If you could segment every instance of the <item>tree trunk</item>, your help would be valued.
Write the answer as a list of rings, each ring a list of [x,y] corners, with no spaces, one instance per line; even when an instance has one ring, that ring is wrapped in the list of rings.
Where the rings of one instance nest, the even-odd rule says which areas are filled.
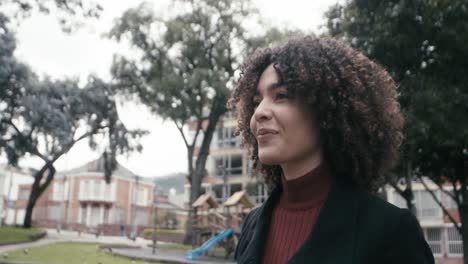
[[[31,191],[27,205],[23,225],[24,228],[32,228],[32,218],[33,210],[37,201],[44,191],[48,186],[52,180],[55,174],[55,169],[52,163],[48,162],[34,175],[34,182],[31,188]],[[47,172],[47,177],[44,183],[41,186],[41,182],[45,174]]]
[[[199,152],[197,156],[195,167],[191,181],[191,190],[189,202],[189,213],[187,222],[185,238],[183,243],[188,244],[192,241],[193,235],[194,211],[192,207],[192,203],[200,196],[202,179],[205,175],[206,171],[206,162],[210,151],[210,147],[213,136],[215,132],[216,126],[218,122],[221,117],[226,111],[225,104],[226,100],[223,100],[219,98],[215,98],[214,101],[215,103],[209,116],[207,128],[204,132],[202,144]]]
[[[186,224],[186,230],[185,234],[184,241],[183,241],[185,245],[191,244],[193,238],[194,210],[192,205],[195,200],[193,199],[192,195],[193,191],[191,186],[190,190],[189,200],[188,205],[188,216]],[[188,148],[188,165],[189,171],[188,178],[190,185],[193,186],[193,180],[195,177],[193,167],[193,160],[194,146]]]
[[[412,179],[409,168],[408,171],[405,176],[406,183],[406,187],[403,193],[403,195],[406,201],[408,209],[416,216],[417,216],[417,213],[415,204],[414,193],[412,187]]]

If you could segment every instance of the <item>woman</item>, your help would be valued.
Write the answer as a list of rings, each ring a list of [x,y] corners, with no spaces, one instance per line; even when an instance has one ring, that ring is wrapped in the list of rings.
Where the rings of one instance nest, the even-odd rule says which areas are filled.
[[[354,263],[359,264],[374,263],[408,263],[417,264],[434,263],[433,256],[416,219],[408,210],[398,208],[373,195],[382,182],[382,177],[395,162],[402,139],[403,118],[397,100],[396,85],[387,72],[362,54],[335,40],[306,38],[290,41],[282,46],[260,51],[243,65],[241,77],[229,102],[239,113],[238,122],[244,145],[249,147],[251,157],[267,183],[273,191],[266,202],[247,216],[243,225],[235,256],[238,263],[297,263],[330,264]]]

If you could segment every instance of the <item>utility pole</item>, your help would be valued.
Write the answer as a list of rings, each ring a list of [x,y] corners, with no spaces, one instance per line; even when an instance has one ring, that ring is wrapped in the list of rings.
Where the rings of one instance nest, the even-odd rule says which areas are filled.
[[[152,254],[154,255],[156,252],[157,236],[156,238],[157,226],[157,209],[156,205],[157,197],[157,188],[156,184],[154,184],[153,191],[153,202],[152,206],[153,210],[153,234],[152,238],[153,242],[152,247]]]
[[[132,220],[132,239],[135,240],[136,240],[137,232],[137,223],[136,219],[137,213],[137,207],[139,180],[139,176],[137,175],[135,175],[134,195],[133,196],[134,200],[133,205],[133,216],[131,220]]]
[[[10,173],[9,182],[9,186],[7,195],[6,200],[6,207],[5,220],[5,224],[8,219],[9,212],[10,206],[10,199],[13,182],[13,175],[12,166],[8,165],[7,167]],[[14,222],[13,225],[15,224]]]
[[[60,188],[62,192],[61,195],[62,196],[61,199],[60,203],[61,207],[58,227],[58,232],[60,232],[62,228],[62,225],[66,222],[65,217],[66,217],[65,210],[65,189],[67,178],[66,180],[66,175],[63,176],[62,184],[62,188]]]

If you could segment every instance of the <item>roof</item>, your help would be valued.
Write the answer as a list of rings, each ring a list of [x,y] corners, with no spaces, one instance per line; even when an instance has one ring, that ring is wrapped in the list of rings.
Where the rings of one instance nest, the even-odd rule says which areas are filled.
[[[245,207],[252,208],[254,207],[254,205],[247,196],[245,191],[239,191],[235,193],[232,196],[228,198],[224,204],[226,206],[234,206],[240,203],[241,204],[245,206]]]
[[[103,173],[105,172],[104,167],[104,160],[102,156],[99,158],[91,161],[81,166],[71,169],[67,171],[63,171],[56,173],[60,176],[66,175],[69,176],[78,176],[79,174],[92,172]],[[113,171],[112,175],[123,177],[123,178],[134,179],[137,175],[125,167],[123,166],[118,162],[115,171]],[[150,182],[152,182],[151,179]]]
[[[218,204],[214,198],[209,194],[203,194],[193,203],[193,207],[199,207],[207,203],[209,204],[211,208],[217,208],[218,206]]]
[[[161,203],[156,202],[155,205],[156,208],[160,209],[177,210],[184,210],[178,206],[173,204],[169,202],[165,202]]]

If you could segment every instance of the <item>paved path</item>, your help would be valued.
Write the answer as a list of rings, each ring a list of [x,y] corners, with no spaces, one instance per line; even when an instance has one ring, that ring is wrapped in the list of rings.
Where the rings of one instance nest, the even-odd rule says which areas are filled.
[[[203,256],[196,260],[189,260],[185,258],[186,250],[179,250],[165,249],[157,248],[155,256],[152,253],[152,249],[148,247],[147,248],[135,249],[113,249],[112,252],[117,255],[133,258],[147,260],[154,260],[166,262],[177,263],[202,264],[200,263],[209,264],[215,264],[219,263],[226,264],[236,264],[232,260],[216,259],[209,257],[205,257]]]
[[[95,235],[83,233],[80,236],[77,232],[67,231],[62,230],[59,234],[55,229],[46,229],[47,233],[46,237],[37,241],[32,242],[9,245],[0,246],[0,254],[5,252],[23,249],[33,247],[40,246],[53,243],[66,242],[86,242],[90,243],[111,244],[120,244],[132,246],[147,246],[151,241],[139,238],[134,241],[127,238],[128,237],[106,236],[101,236],[97,238]]]
[[[152,248],[148,247],[152,242],[151,240],[146,240],[138,237],[135,241],[131,240],[126,237],[110,236],[101,236],[97,238],[95,235],[83,233],[79,236],[77,232],[67,231],[62,230],[59,234],[55,229],[47,229],[47,233],[46,237],[37,241],[11,245],[0,246],[0,255],[10,251],[18,250],[55,243],[66,242],[78,242],[122,245],[126,245],[139,248],[113,248],[112,251],[114,254],[130,258],[133,258],[149,260],[156,260],[177,263],[188,263],[193,264],[204,263],[213,264],[217,263],[230,264],[234,264],[235,262],[219,259],[213,260],[213,258],[205,257],[201,257],[196,261],[188,260],[185,258],[186,250],[165,249],[157,248],[155,256],[152,253]],[[167,244],[166,243],[158,241],[158,245]]]

